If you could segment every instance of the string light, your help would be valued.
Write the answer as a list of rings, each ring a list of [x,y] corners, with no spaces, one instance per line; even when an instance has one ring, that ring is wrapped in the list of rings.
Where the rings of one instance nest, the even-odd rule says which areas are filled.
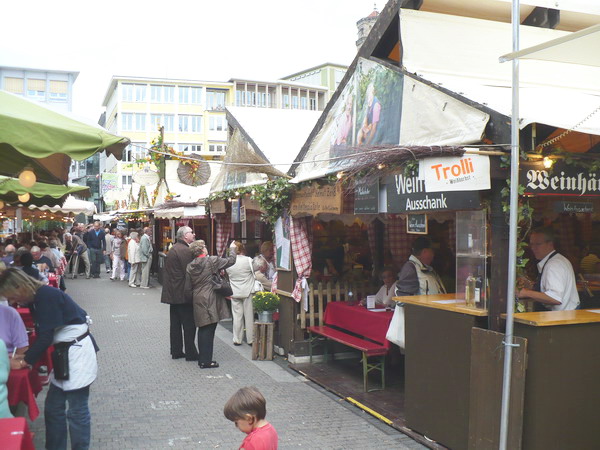
[[[342,179],[344,175],[345,174],[341,171],[336,174],[337,179]]]
[[[377,165],[377,168],[380,170],[384,169],[386,167],[385,164],[381,163]]]
[[[19,182],[23,187],[30,188],[36,183],[37,179],[35,173],[34,173],[32,168],[28,167],[26,167],[19,175],[18,180],[19,178]]]
[[[548,169],[552,167],[555,161],[548,157],[544,157],[543,159],[543,163],[544,167]]]
[[[5,204],[4,201],[0,200],[0,210],[4,208]]]

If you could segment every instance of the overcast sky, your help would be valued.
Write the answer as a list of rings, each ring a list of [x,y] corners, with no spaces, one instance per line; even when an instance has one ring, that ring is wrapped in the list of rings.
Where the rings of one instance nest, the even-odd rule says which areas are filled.
[[[2,6],[3,23],[0,32],[0,65],[80,71],[74,90],[73,112],[95,122],[103,110],[101,105],[112,75],[121,75],[225,81],[232,77],[273,80],[325,62],[331,62],[349,65],[356,54],[357,21],[373,12],[374,2],[370,0],[174,0],[167,1],[109,0],[94,2],[82,0],[29,1],[8,2]],[[379,0],[377,6],[380,11],[386,2]]]

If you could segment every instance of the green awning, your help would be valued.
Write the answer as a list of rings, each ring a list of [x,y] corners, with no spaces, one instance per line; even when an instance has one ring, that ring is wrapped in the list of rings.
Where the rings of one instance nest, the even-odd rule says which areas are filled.
[[[16,178],[12,178],[0,176],[0,199],[7,203],[19,203],[18,196],[26,193],[30,193],[30,200],[25,204],[32,204],[40,206],[50,202],[53,204],[61,203],[69,194],[77,194],[81,196],[89,196],[89,187],[76,185],[68,186],[37,182],[30,188],[23,187]]]
[[[114,135],[99,126],[89,125],[8,92],[0,91],[0,174],[11,176],[17,175],[16,166],[20,172],[31,160],[39,180],[49,182],[66,181],[70,159],[83,160],[103,150],[121,160],[123,149],[130,143],[128,138]]]

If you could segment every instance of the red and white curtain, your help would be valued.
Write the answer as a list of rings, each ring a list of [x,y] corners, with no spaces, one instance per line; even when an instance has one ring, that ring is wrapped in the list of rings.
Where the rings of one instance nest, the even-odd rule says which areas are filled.
[[[232,235],[231,230],[232,232],[231,216],[228,214],[215,214],[216,232],[216,246],[217,256],[224,256],[230,236]]]
[[[411,254],[412,243],[417,236],[407,234],[405,220],[396,215],[389,215],[386,224],[386,230],[387,244],[390,250],[394,262],[397,267],[401,267],[407,261]]]
[[[294,264],[298,277],[294,289],[291,296],[299,303],[303,298],[305,310],[307,309],[308,279],[311,273],[312,267],[312,249],[313,245],[312,226],[312,217],[296,218],[291,217],[290,220],[290,229],[291,245]]]

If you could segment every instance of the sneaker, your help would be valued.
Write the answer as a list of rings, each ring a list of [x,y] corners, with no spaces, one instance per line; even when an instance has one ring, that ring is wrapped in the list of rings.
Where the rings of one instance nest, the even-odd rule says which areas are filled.
[[[138,286],[142,289],[150,289],[150,286]]]
[[[112,271],[109,269],[105,271],[107,272],[105,273],[109,273]]]
[[[86,276],[86,279],[90,279],[90,276]]]
[[[112,281],[115,281],[115,278],[112,277],[108,278]]]
[[[129,284],[128,286],[132,288],[135,288],[138,287],[134,284]]]

